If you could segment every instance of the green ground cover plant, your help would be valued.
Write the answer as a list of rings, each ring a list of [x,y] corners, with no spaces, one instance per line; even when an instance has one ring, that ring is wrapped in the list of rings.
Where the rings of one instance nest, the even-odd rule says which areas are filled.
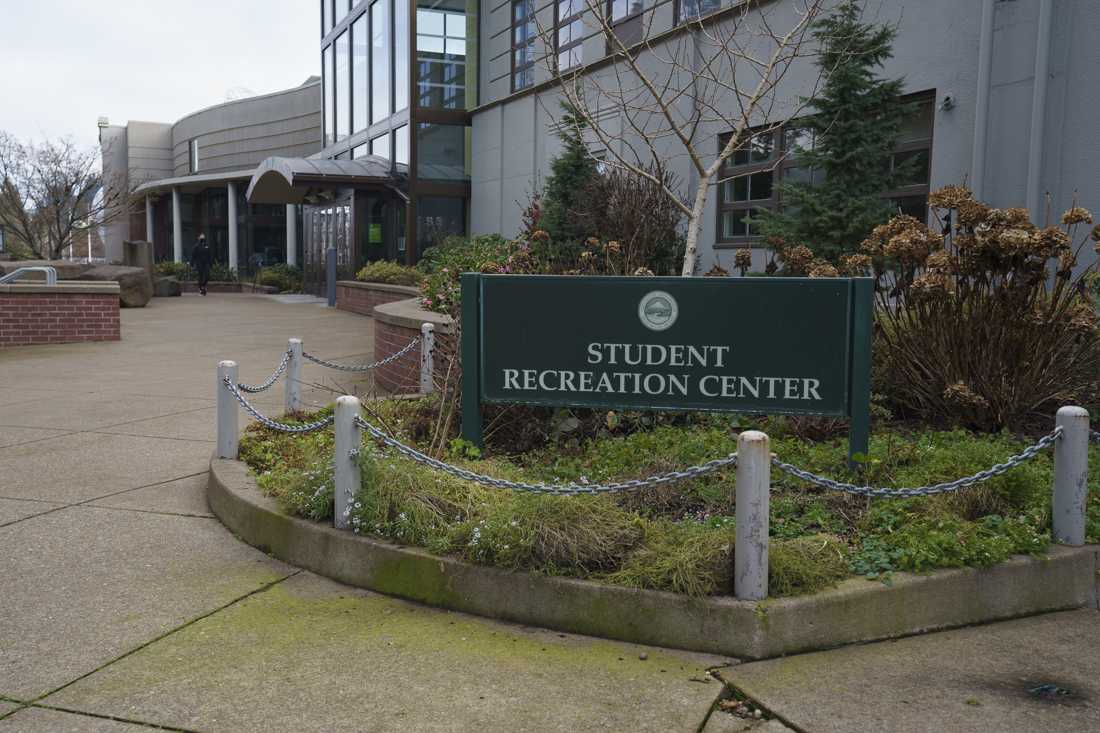
[[[368,439],[360,456],[362,482],[349,518],[354,531],[477,563],[547,574],[581,577],[632,587],[666,590],[697,596],[731,593],[734,530],[733,471],[719,472],[670,486],[611,496],[545,496],[485,488],[444,475],[384,451]],[[773,472],[770,526],[770,596],[813,593],[855,575],[889,583],[893,572],[996,564],[1015,554],[1041,554],[1049,547],[1051,455],[1044,454],[1012,471],[959,493],[910,499],[869,499],[816,489],[782,473]],[[605,413],[599,422],[582,415],[576,438],[548,438],[544,445],[513,454],[490,445],[484,455],[456,442],[447,460],[482,473],[515,480],[592,482],[648,476],[734,452],[737,431],[762,428],[773,438],[772,450],[785,460],[836,479],[894,487],[926,485],[974,473],[1019,452],[1031,439],[1006,433],[989,434],[892,426],[877,429],[860,476],[846,469],[846,440],[834,432],[809,440],[805,424],[795,419],[692,415],[653,417],[625,415],[611,421]],[[332,521],[332,433],[289,436],[252,425],[241,441],[241,458],[252,467],[261,490],[276,498],[285,512],[319,521]],[[434,411],[428,399],[372,402],[367,417],[407,443],[424,447],[429,438],[423,416]],[[1100,541],[1100,479],[1090,484],[1088,541]],[[1100,461],[1100,448],[1092,446],[1092,461]]]
[[[422,282],[423,274],[415,268],[409,267],[387,260],[379,260],[370,263],[361,268],[356,275],[357,280],[363,282],[371,282],[396,285],[417,286]]]

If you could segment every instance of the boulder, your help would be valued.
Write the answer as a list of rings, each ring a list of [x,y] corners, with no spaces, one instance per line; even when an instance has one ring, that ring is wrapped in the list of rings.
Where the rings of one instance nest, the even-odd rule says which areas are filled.
[[[73,279],[83,281],[115,281],[119,283],[120,291],[120,304],[124,307],[144,307],[153,296],[153,283],[147,272],[142,268],[111,265],[99,265],[92,267]]]
[[[94,266],[65,260],[46,261],[42,260],[13,260],[0,263],[0,276],[8,274],[22,267],[43,266],[49,266],[55,268],[59,280],[67,280],[76,279]],[[26,275],[22,279],[28,281],[45,281],[45,273],[33,272]]]
[[[153,297],[174,297],[182,295],[182,287],[180,281],[173,277],[158,277],[154,279],[153,288]]]

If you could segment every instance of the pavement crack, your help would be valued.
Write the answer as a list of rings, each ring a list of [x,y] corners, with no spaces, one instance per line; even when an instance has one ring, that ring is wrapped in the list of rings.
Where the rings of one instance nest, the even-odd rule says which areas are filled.
[[[35,703],[19,709],[23,710],[35,708],[100,719],[126,723],[155,730],[172,731],[178,733],[200,733],[194,730],[182,728],[106,714],[102,714],[62,707]]]
[[[237,597],[207,612],[201,614],[117,656],[92,670],[81,675],[35,698],[27,704],[39,706],[41,701],[103,670],[120,661],[129,657],[162,640],[199,622],[235,605],[251,597],[268,591],[277,585],[303,572],[300,568]],[[171,730],[182,730],[184,729],[167,728]]]

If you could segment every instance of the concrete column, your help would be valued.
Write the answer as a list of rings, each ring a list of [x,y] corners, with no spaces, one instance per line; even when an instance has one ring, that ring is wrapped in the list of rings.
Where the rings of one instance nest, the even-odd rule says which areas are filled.
[[[301,408],[300,386],[301,382],[302,349],[302,340],[291,337],[288,341],[288,350],[290,354],[285,379],[285,397],[284,404],[286,413],[291,414],[299,412]]]
[[[286,264],[292,266],[297,266],[297,206],[289,203],[286,207]]]
[[[237,384],[238,376],[238,364],[233,361],[223,361],[218,364],[216,388],[217,442],[217,457],[225,459],[236,460],[238,456],[239,422],[239,406],[235,398],[226,386],[225,381],[227,377],[233,384]]]
[[[770,441],[767,435],[758,431],[745,431],[739,435],[735,493],[735,522],[734,589],[736,598],[742,600],[762,600],[766,598],[768,589],[770,468],[771,462]]]
[[[154,208],[153,201],[151,196],[145,196],[145,203],[146,239],[150,244],[154,244]]]
[[[1056,425],[1062,428],[1063,432],[1055,444],[1052,513],[1052,539],[1057,544],[1079,546],[1084,545],[1086,533],[1086,506],[1088,490],[1088,452],[1090,433],[1089,413],[1081,407],[1067,406],[1059,409],[1056,414]]]
[[[350,523],[350,507],[356,493],[360,487],[360,471],[358,459],[351,455],[351,451],[361,449],[361,430],[356,420],[361,414],[362,405],[357,397],[345,395],[337,398],[334,417],[334,526],[338,529],[347,529]]]
[[[173,187],[172,192],[173,239],[173,258],[175,262],[183,262],[182,224],[180,194],[178,187]]]
[[[228,205],[228,264],[231,269],[239,272],[238,256],[237,197],[237,188],[235,182],[231,181],[227,183]]]

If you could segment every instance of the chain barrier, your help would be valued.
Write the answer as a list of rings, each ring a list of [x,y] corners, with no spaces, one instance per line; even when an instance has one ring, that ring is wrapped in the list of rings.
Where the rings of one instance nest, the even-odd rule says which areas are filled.
[[[355,422],[373,437],[415,462],[434,468],[455,477],[487,486],[534,493],[563,495],[584,494],[599,494],[630,491],[666,484],[697,477],[736,463],[737,457],[736,453],[679,471],[673,471],[645,478],[605,484],[534,484],[495,478],[464,469],[433,458],[393,438],[358,416]],[[358,454],[359,450],[354,449],[350,452],[352,457]]]
[[[1026,462],[1051,445],[1061,436],[1063,428],[1059,426],[1035,443],[1007,460],[988,469],[953,481],[915,488],[880,488],[843,483],[817,475],[784,462],[773,456],[772,463],[784,472],[820,487],[852,494],[871,497],[914,497],[953,492],[990,479]]]
[[[291,425],[275,421],[265,416],[249,403],[229,378],[225,377],[222,382],[245,410],[264,426],[280,432],[302,434],[313,432],[323,429],[334,422],[334,416],[330,416],[314,422],[300,425]]]
[[[399,351],[383,359],[369,364],[359,365],[346,365],[328,361],[305,352],[301,353],[303,357],[319,365],[338,370],[353,372],[367,372],[387,364],[405,355],[419,343],[422,338],[418,336]]]
[[[279,378],[287,368],[292,352],[288,349],[284,354],[282,361],[273,374],[263,383],[257,386],[254,386],[239,382],[237,386],[241,391],[254,394],[262,392],[270,388]]]

